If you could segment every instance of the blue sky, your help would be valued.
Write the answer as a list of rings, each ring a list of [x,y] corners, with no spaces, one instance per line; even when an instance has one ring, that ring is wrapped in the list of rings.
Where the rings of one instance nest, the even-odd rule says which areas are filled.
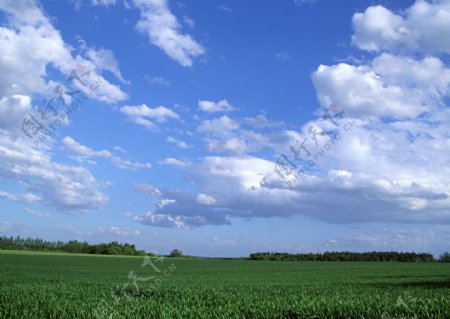
[[[378,250],[423,251],[438,254],[450,247],[450,160],[449,109],[450,79],[449,52],[450,4],[446,1],[363,1],[359,0],[271,1],[73,0],[64,1],[2,0],[0,6],[0,234],[39,237],[51,240],[77,239],[94,243],[114,240],[135,243],[139,248],[164,254],[177,247],[188,254],[206,256],[245,256],[254,251],[311,252],[333,250]]]

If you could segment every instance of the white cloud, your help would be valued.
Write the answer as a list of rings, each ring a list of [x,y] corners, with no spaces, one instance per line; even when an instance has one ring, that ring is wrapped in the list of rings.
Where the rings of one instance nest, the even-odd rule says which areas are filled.
[[[213,197],[217,201],[207,206],[199,204],[198,196],[178,190],[162,190],[160,197],[176,200],[175,204],[158,208],[154,213],[173,218],[190,217],[202,217],[206,224],[227,224],[229,216],[250,218],[275,216],[282,217],[301,215],[336,223],[375,222],[450,223],[450,171],[441,168],[448,166],[449,138],[445,128],[450,120],[450,111],[444,119],[440,116],[442,123],[437,126],[432,117],[418,121],[410,119],[384,123],[376,121],[356,121],[351,132],[344,133],[343,125],[347,119],[337,120],[341,127],[342,138],[328,151],[321,151],[329,136],[320,136],[317,148],[312,140],[308,146],[314,156],[322,152],[313,169],[305,173],[293,188],[289,188],[286,181],[273,171],[276,163],[255,157],[206,157],[199,163],[193,163],[185,168],[188,180],[203,194]],[[308,137],[308,126],[313,125],[321,129],[329,124],[319,119],[305,124],[297,138]],[[286,155],[291,156],[288,145],[295,145],[292,140],[286,143]]]
[[[112,156],[111,152],[107,151],[108,150],[95,151],[92,149],[88,147],[81,144],[69,136],[67,136],[63,138],[61,142],[63,146],[76,153],[89,157],[103,157],[108,158]]]
[[[207,139],[207,147],[209,151],[216,152],[225,152],[227,151],[238,154],[245,154],[248,150],[247,144],[244,140],[236,138],[230,138],[228,139],[221,140],[213,139]]]
[[[308,137],[307,128],[312,125],[322,131],[339,129],[346,135],[328,151],[316,150],[314,156],[320,160],[315,168],[300,179],[294,190],[302,194],[309,188],[321,189],[322,195],[316,195],[327,199],[327,204],[315,204],[314,215],[318,218],[342,223],[368,221],[435,223],[447,224],[450,220],[450,194],[447,189],[450,184],[450,171],[438,169],[449,164],[446,155],[450,149],[449,135],[444,133],[450,121],[450,113],[446,105],[449,94],[450,70],[443,60],[429,55],[422,58],[382,53],[370,63],[358,66],[343,64],[331,66],[321,66],[312,76],[321,105],[328,108],[335,107],[344,112],[344,119],[335,119],[340,128],[335,127],[329,120],[319,120],[308,123],[302,128],[302,138]],[[405,17],[400,17],[379,6],[370,8],[364,13],[354,16],[355,34],[353,41],[361,48],[374,51],[383,50],[396,50],[420,52],[446,52],[444,40],[440,48],[428,42],[437,40],[431,37],[426,40],[422,36],[431,33],[436,24],[434,20],[427,26],[421,26],[417,19],[421,7],[430,14],[439,8],[442,20],[446,14],[448,5],[438,1],[431,4],[420,1],[406,11]],[[351,132],[344,133],[342,125],[353,116],[354,125]],[[325,136],[321,136],[318,141],[323,145]],[[308,194],[304,202],[310,197],[312,201],[315,197]]]
[[[198,102],[198,106],[201,111],[210,113],[217,112],[228,112],[234,110],[234,108],[230,105],[228,101],[224,99],[217,102],[210,101],[206,100],[199,100]]]
[[[256,116],[251,118],[252,117],[247,117],[244,119],[244,123],[259,129],[266,128],[278,127],[282,125],[283,123],[279,121],[275,121],[269,120],[267,118],[264,114],[260,114]]]
[[[108,6],[112,6],[116,4],[116,0],[91,0],[92,5],[99,5]]]
[[[294,2],[297,6],[301,7],[305,5],[311,5],[318,1],[319,0],[294,0]]]
[[[101,186],[94,178],[88,170],[80,167],[61,164],[54,162],[49,154],[48,149],[44,147],[40,149],[34,148],[33,142],[20,131],[25,114],[32,111],[31,100],[28,95],[7,95],[0,99],[0,163],[0,177],[10,181],[27,190],[28,194],[3,194],[6,199],[30,202],[36,202],[63,211],[81,211],[91,209],[97,209],[107,202],[108,197],[99,190]],[[40,11],[35,12],[39,17]]]
[[[174,217],[167,215],[161,214],[147,213],[140,216],[136,216],[132,219],[145,225],[154,226],[172,228],[184,228],[188,226],[184,223],[189,219],[179,216]]]
[[[285,52],[279,52],[275,54],[275,57],[279,60],[285,62],[287,62],[291,60],[292,58],[292,56]]]
[[[409,90],[412,88],[419,88],[429,100],[439,99],[450,93],[450,71],[439,58],[430,56],[426,57],[421,60],[415,60],[410,58],[383,53],[373,61],[373,70],[383,78],[384,82],[388,85],[400,85]]]
[[[26,208],[21,210],[23,211],[23,212],[40,217],[49,218],[53,217],[53,215],[49,213],[45,213],[36,211],[31,209]]]
[[[137,170],[140,169],[149,169],[152,167],[151,163],[147,163],[133,162],[129,160],[126,160],[116,156],[113,156],[110,158],[112,163],[117,167],[123,169]]]
[[[222,116],[222,117],[210,120],[205,120],[201,123],[197,129],[197,131],[202,132],[210,132],[220,134],[222,134],[227,131],[235,130],[239,128],[239,124],[226,115]]]
[[[199,227],[210,224],[229,224],[227,216],[236,214],[241,216],[248,215],[247,210],[242,210],[238,207],[232,207],[227,204],[235,205],[240,201],[247,201],[253,190],[259,187],[266,173],[270,173],[273,167],[271,162],[249,157],[242,158],[234,157],[208,157],[203,160],[202,164],[187,168],[192,174],[194,183],[201,187],[204,191],[196,194],[192,194],[177,190],[161,190],[160,198],[174,200],[172,204],[162,207],[157,207],[154,212],[136,217],[135,220],[145,224],[169,227],[177,227],[173,221],[181,222],[183,227]],[[166,221],[162,225],[154,220],[154,215]],[[252,199],[261,202],[261,208],[267,203],[263,199]],[[271,196],[264,196],[269,201]]]
[[[450,39],[447,35],[450,28],[450,3],[446,0],[440,0],[429,2],[421,0],[417,0],[414,4],[405,11],[403,15],[396,14],[384,7],[379,5],[368,7],[364,13],[356,13],[352,20],[355,33],[352,39],[353,43],[359,48],[370,51],[393,50],[404,50],[416,52],[437,53],[450,53]]]
[[[108,150],[104,150],[96,151],[86,146],[81,144],[69,136],[66,136],[61,142],[63,146],[72,151],[78,154],[88,157],[99,157],[108,159],[118,168],[135,170],[140,169],[151,169],[151,163],[145,163],[133,162],[126,160],[114,155]]]
[[[18,1],[5,0],[0,3],[0,9],[6,13],[8,25],[0,27],[0,47],[2,54],[0,58],[0,68],[4,71],[0,75],[0,96],[10,96],[15,94],[28,95],[35,93],[42,93],[49,87],[45,80],[48,66],[53,66],[66,76],[70,75],[72,71],[82,68],[91,72],[83,78],[85,86],[74,79],[73,85],[92,98],[108,103],[113,103],[123,100],[128,97],[119,87],[112,84],[98,73],[103,69],[97,67],[94,63],[78,55],[74,57],[71,53],[72,49],[63,41],[59,31],[55,29],[47,17],[36,4],[34,0]],[[91,89],[89,85],[97,86],[95,90]]]
[[[135,183],[134,185],[133,183],[133,188],[138,191],[154,196],[159,196],[161,195],[161,191],[158,189],[152,186],[147,184],[143,184]]]
[[[184,21],[185,25],[190,26],[188,27],[193,28],[195,25],[195,21],[190,18],[191,17],[185,16],[183,18],[183,23]]]
[[[150,77],[146,76],[146,78],[149,83],[153,85],[166,86],[170,86],[171,84],[171,82],[163,77],[157,76]]]
[[[52,161],[49,155],[40,150],[33,149],[31,144],[25,138],[0,130],[0,161],[2,164],[0,167],[0,176],[13,181],[24,187],[35,196],[41,198],[40,203],[64,211],[72,211],[92,209],[97,209],[107,202],[108,197],[99,191],[100,185],[87,169],[79,167],[56,163]]]
[[[190,163],[185,161],[173,158],[167,158],[162,161],[158,162],[161,164],[170,165],[178,167],[185,167],[190,165]]]
[[[354,116],[361,117],[366,116],[389,117],[415,117],[426,110],[424,106],[428,101],[422,91],[412,88],[408,90],[397,84],[388,84],[384,82],[384,78],[378,74],[369,66],[355,66],[343,63],[332,66],[321,65],[313,74],[313,82],[316,88],[318,97],[321,104],[324,108],[329,108],[333,105],[337,106],[341,111],[344,111],[346,116]]]
[[[178,62],[183,66],[188,67],[192,66],[194,57],[195,58],[205,53],[205,49],[189,35],[180,33],[181,26],[177,19],[170,10],[166,0],[133,0],[135,5],[140,9],[141,17],[136,26],[138,31],[147,35],[152,43],[160,48],[169,56]]]
[[[31,100],[29,96],[19,95],[13,95],[9,97],[4,97],[0,98],[0,128],[8,131],[16,129],[20,126],[26,114],[30,111],[31,107]]]
[[[141,234],[142,233],[138,230],[133,230],[126,227],[118,227],[113,226],[109,227],[98,227],[97,230],[101,233],[105,234],[109,234],[117,236],[127,236],[125,237],[137,236]]]
[[[231,8],[223,5],[220,5],[216,8],[218,9],[225,12],[229,12],[229,13],[233,12]]]
[[[216,203],[216,199],[213,197],[207,194],[202,193],[198,193],[196,199],[197,203],[204,205],[213,205]]]
[[[127,151],[125,149],[118,145],[115,145],[113,148],[113,150],[123,153],[127,153]]]
[[[100,70],[105,70],[109,71],[118,79],[123,83],[128,83],[122,76],[118,62],[115,57],[112,51],[103,49],[98,50],[88,49],[87,54],[89,58],[96,66]]]
[[[12,201],[17,201],[21,202],[30,203],[36,202],[40,200],[40,197],[36,196],[36,195],[31,193],[23,194],[12,194],[7,192],[1,191],[0,192],[0,199],[4,199]]]
[[[174,144],[178,147],[182,149],[187,149],[191,147],[185,142],[174,138],[170,136],[169,135],[166,139],[167,142],[170,143]]]
[[[243,119],[235,120],[226,115],[210,120],[203,120],[197,128],[197,132],[202,133],[207,149],[213,152],[229,152],[240,155],[249,154],[265,148],[276,148],[285,145],[281,142],[286,139],[285,132],[268,132],[264,129],[274,128],[280,126],[284,123],[270,120],[264,115],[261,114],[251,118],[247,117]],[[265,132],[257,132],[246,128],[242,128],[241,124],[259,129]]]
[[[156,125],[151,121],[155,121],[159,123],[165,122],[169,119],[179,119],[179,115],[170,109],[163,106],[159,106],[155,108],[151,108],[144,104],[136,106],[124,106],[120,108],[120,112],[121,112],[128,116],[129,119],[135,123],[143,126],[150,129],[155,129]]]
[[[157,203],[157,207],[162,208],[168,205],[176,203],[176,200],[172,199],[169,199],[165,198],[161,200]]]

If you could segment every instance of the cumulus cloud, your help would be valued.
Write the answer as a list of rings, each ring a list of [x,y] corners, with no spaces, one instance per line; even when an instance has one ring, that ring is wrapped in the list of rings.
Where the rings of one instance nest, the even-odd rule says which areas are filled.
[[[416,223],[450,223],[450,172],[446,169],[449,165],[450,144],[447,129],[450,119],[450,111],[442,104],[447,94],[446,66],[439,59],[430,57],[420,60],[390,55],[380,55],[371,63],[362,67],[346,65],[343,71],[357,74],[362,79],[368,76],[369,88],[357,88],[352,76],[336,76],[334,69],[339,69],[341,65],[324,68],[323,78],[314,81],[321,103],[336,103],[336,105],[325,104],[331,114],[345,110],[343,117],[327,118],[322,116],[323,111],[317,112],[318,118],[308,122],[297,132],[286,130],[278,137],[266,137],[267,144],[273,151],[282,152],[295,163],[296,180],[290,187],[285,177],[275,172],[275,161],[251,156],[208,156],[187,166],[177,165],[185,171],[186,177],[199,192],[195,194],[179,190],[160,190],[159,198],[174,200],[170,205],[158,207],[154,212],[138,217],[138,221],[154,225],[163,225],[169,227],[199,227],[205,224],[228,224],[232,218],[285,217],[300,215],[335,223],[373,222]],[[239,129],[237,122],[227,117],[202,122],[198,131],[223,137],[220,145],[224,146],[226,138],[246,134],[257,140],[253,132]],[[429,102],[420,104],[421,112],[415,112],[414,106],[398,100],[415,95],[428,98]],[[397,97],[389,90],[393,85],[399,87]],[[334,87],[343,88],[345,97],[340,97]],[[333,92],[332,97],[329,101],[322,97],[327,92]],[[200,218],[190,226],[188,217]],[[176,226],[174,220],[183,221],[182,226]],[[378,99],[379,107],[372,103],[371,99]],[[428,72],[437,71],[435,80]],[[306,140],[303,150],[298,144]],[[370,88],[370,84],[376,89],[378,96]],[[165,223],[158,223],[155,214]],[[380,120],[387,114],[388,121]],[[401,107],[393,108],[391,102]],[[207,201],[210,195],[214,200]]]
[[[402,86],[394,84],[388,84],[384,82],[382,77],[378,74],[369,66],[357,66],[341,63],[341,64],[330,66],[321,65],[313,75],[313,82],[316,88],[319,101],[324,108],[329,108],[335,105],[348,116],[406,117],[415,117],[426,110],[423,104],[427,103],[426,96],[422,91],[413,89],[405,90]]]
[[[50,207],[64,211],[72,211],[93,209],[97,209],[107,202],[108,198],[106,195],[99,191],[100,185],[91,174],[89,170],[81,167],[66,165],[53,162],[48,154],[43,151],[33,148],[27,140],[22,137],[0,130],[0,160],[2,164],[0,168],[0,176],[9,180],[14,181],[26,188],[32,194],[40,198],[39,202]]]
[[[228,112],[234,110],[234,108],[230,105],[228,101],[224,99],[217,102],[215,102],[207,100],[199,100],[198,105],[199,109],[204,112],[212,113],[217,112]]]
[[[120,112],[124,113],[130,120],[139,125],[141,125],[149,129],[155,129],[157,126],[153,121],[160,123],[167,121],[169,119],[179,119],[179,115],[170,109],[163,106],[159,106],[155,108],[151,108],[144,104],[136,106],[124,106],[120,108]]]
[[[384,53],[374,59],[372,65],[374,71],[382,77],[383,81],[388,85],[396,85],[401,86],[406,90],[410,91],[415,88],[419,89],[424,97],[426,97],[426,101],[438,101],[444,96],[448,95],[450,91],[450,68],[446,67],[442,60],[436,57],[429,56],[422,59],[417,60],[407,57]]]
[[[104,150],[96,151],[86,146],[81,144],[69,136],[65,136],[61,142],[63,146],[75,153],[82,155],[88,158],[93,157],[98,157],[105,158],[110,160],[112,164],[119,168],[126,169],[136,170],[141,169],[147,169],[151,168],[151,163],[145,163],[133,162],[124,159],[112,154],[109,150]]]
[[[240,155],[251,154],[265,148],[270,149],[279,149],[284,146],[286,142],[289,138],[287,132],[282,130],[273,131],[269,131],[269,129],[277,128],[283,124],[282,122],[270,120],[264,115],[261,114],[254,117],[247,117],[243,119],[234,119],[226,115],[219,118],[208,120],[203,120],[197,128],[197,132],[201,134],[205,143],[206,149],[211,152],[225,152]]]
[[[133,0],[134,4],[140,11],[140,19],[136,26],[137,30],[142,33],[147,35],[150,41],[165,52],[171,58],[178,62],[183,66],[188,67],[192,66],[194,58],[204,54],[205,50],[202,45],[195,41],[190,35],[181,33],[181,25],[171,11],[166,0]]]
[[[402,14],[397,14],[380,5],[368,7],[364,13],[356,13],[352,20],[355,33],[352,38],[353,44],[362,49],[370,51],[379,51],[384,50],[421,52],[430,53],[450,53],[450,40],[447,35],[450,28],[450,3],[445,0],[439,0],[430,2],[418,0]]]
[[[241,128],[240,123],[260,129],[275,127],[280,123],[272,123],[263,115],[238,121],[226,116],[202,121],[196,131],[205,135],[209,151],[236,151],[241,156],[207,156],[187,166],[179,165],[196,192],[164,189],[157,196],[164,200],[172,200],[171,205],[158,206],[154,211],[136,217],[136,221],[165,227],[198,227],[208,224],[228,224],[232,218],[285,217],[300,215],[334,223],[373,222],[439,224],[448,225],[450,221],[450,173],[449,169],[450,139],[448,132],[450,114],[448,103],[450,76],[446,59],[428,55],[420,57],[384,51],[370,61],[355,65],[347,63],[319,66],[311,76],[321,107],[315,114],[316,118],[305,123],[298,131],[284,130],[277,134],[259,133]],[[295,178],[288,185],[288,176],[275,172],[281,153],[288,158]],[[373,47],[381,50],[411,46],[400,36],[388,33],[382,35],[388,38],[387,47]],[[387,26],[402,25],[413,13],[407,13],[404,19],[377,7],[376,12],[384,14]],[[372,242],[374,246],[381,245],[381,237],[363,234],[345,240],[349,242]],[[269,148],[274,156],[268,159],[243,154],[264,147]],[[418,40],[414,44],[415,52],[428,52],[425,44]],[[445,3],[437,1],[432,4],[426,3],[423,8],[442,6],[445,10]],[[329,244],[338,243],[343,239],[333,238]],[[415,10],[425,2],[417,1]],[[378,20],[371,21],[377,26]]]
[[[0,59],[0,68],[4,71],[0,75],[0,95],[9,96],[16,94],[27,95],[34,93],[42,93],[49,87],[45,80],[47,73],[47,66],[53,66],[69,78],[73,71],[83,69],[90,72],[83,79],[85,83],[73,80],[73,85],[90,97],[108,103],[113,103],[123,100],[128,97],[119,87],[108,82],[100,73],[105,66],[99,67],[93,62],[78,55],[73,56],[69,45],[64,42],[59,32],[33,0],[19,1],[8,0],[0,2],[0,9],[6,13],[8,25],[0,27],[0,45],[2,52]],[[92,84],[97,86],[94,91],[88,87]]]
[[[255,158],[231,158],[209,157],[203,160],[203,165],[196,165],[187,169],[191,172],[195,172],[195,180],[197,184],[200,179],[206,179],[210,181],[210,185],[205,188],[203,182],[199,184],[205,192],[195,194],[177,190],[160,190],[159,197],[163,199],[169,199],[174,201],[169,205],[155,208],[155,211],[135,217],[135,220],[148,225],[183,228],[184,227],[199,227],[211,224],[229,224],[228,215],[234,215],[234,210],[227,206],[228,201],[233,201],[231,198],[241,192],[245,193],[243,197],[246,195],[245,191],[258,186],[264,176],[263,172],[270,172],[272,168],[271,162],[266,161]],[[247,213],[237,208],[237,215],[247,215]],[[241,184],[234,182],[240,179]],[[240,187],[237,189],[232,189],[236,187]]]
[[[31,99],[29,96],[21,95],[13,95],[9,97],[0,97],[0,129],[10,131],[18,128],[22,122],[25,116],[31,109]]]
[[[228,116],[224,115],[222,117],[210,120],[205,120],[198,126],[197,131],[202,132],[210,132],[219,134],[223,134],[223,132],[239,129],[239,124]]]
[[[11,181],[27,191],[27,194],[2,193],[3,198],[25,202],[36,202],[61,211],[82,211],[92,209],[97,209],[107,203],[108,197],[100,191],[101,183],[97,182],[90,172],[85,168],[58,163],[52,160],[47,148],[38,149],[34,147],[33,142],[20,131],[21,125],[25,114],[32,111],[31,100],[28,96],[20,95],[4,96],[0,101],[0,110],[2,114],[0,122],[0,163],[0,178]]]
[[[254,218],[259,217],[283,217],[302,215],[335,223],[347,223],[377,221],[392,222],[449,223],[450,219],[448,183],[448,177],[440,178],[436,168],[423,167],[419,164],[406,164],[409,159],[398,163],[394,155],[388,158],[386,152],[378,155],[373,152],[359,154],[350,150],[357,150],[360,144],[354,144],[356,136],[339,146],[321,164],[320,171],[305,174],[292,188],[288,187],[285,180],[274,172],[274,162],[254,157],[209,157],[185,169],[194,186],[201,189],[202,193],[192,194],[179,190],[160,190],[159,198],[174,200],[170,205],[159,207],[147,217],[141,216],[138,221],[155,225],[159,224],[153,219],[154,214],[175,220],[184,217],[196,217],[194,227],[199,227],[198,218],[206,224],[227,224],[232,217]],[[347,168],[335,171],[330,167],[337,166]],[[183,227],[189,225],[188,220],[183,220]],[[343,152],[347,156],[339,157],[339,152]],[[170,227],[175,227],[173,222]]]

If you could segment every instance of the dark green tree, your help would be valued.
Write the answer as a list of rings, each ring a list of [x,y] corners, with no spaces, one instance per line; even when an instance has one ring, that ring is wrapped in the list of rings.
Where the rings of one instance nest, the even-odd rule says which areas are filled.
[[[181,257],[182,255],[182,251],[178,249],[173,249],[175,250],[172,250],[169,256],[170,257]]]

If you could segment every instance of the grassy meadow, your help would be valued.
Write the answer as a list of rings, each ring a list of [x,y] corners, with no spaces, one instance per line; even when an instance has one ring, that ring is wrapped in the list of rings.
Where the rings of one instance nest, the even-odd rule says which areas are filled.
[[[289,262],[209,259],[122,257],[0,251],[0,318],[329,318],[450,318],[450,264],[438,263],[358,262]]]

